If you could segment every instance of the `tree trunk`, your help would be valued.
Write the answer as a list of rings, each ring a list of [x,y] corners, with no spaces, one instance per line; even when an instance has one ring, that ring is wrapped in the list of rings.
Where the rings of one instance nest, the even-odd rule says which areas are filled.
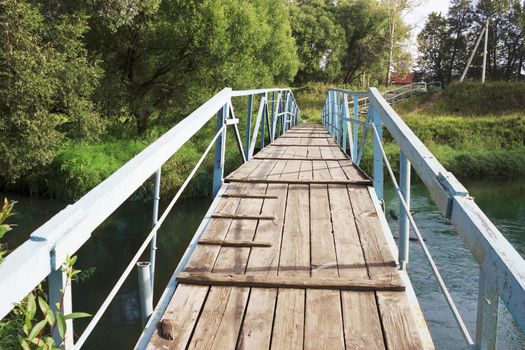
[[[390,26],[390,33],[389,52],[386,79],[386,86],[390,86],[391,77],[391,73],[390,69],[392,64],[393,55],[394,43],[395,20],[396,19],[392,18],[392,22]]]

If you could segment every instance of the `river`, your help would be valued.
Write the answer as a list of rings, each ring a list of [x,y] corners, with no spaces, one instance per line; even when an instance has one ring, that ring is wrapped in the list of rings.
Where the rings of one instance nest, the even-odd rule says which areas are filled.
[[[102,225],[94,233],[92,238],[79,250],[77,267],[81,269],[94,268],[93,273],[87,280],[73,284],[74,310],[94,314],[142,242],[151,224],[151,214],[150,205],[142,206],[135,203],[126,203]],[[448,222],[441,217],[422,185],[415,183],[412,187],[412,208],[416,212],[414,216],[458,307],[470,330],[474,336],[479,271],[476,263]],[[493,221],[517,250],[525,257],[525,180],[498,183],[485,181],[464,183],[478,204]],[[410,252],[409,273],[436,345],[438,349],[463,349],[467,348],[442,294],[418,243],[411,241]],[[158,299],[211,201],[190,199],[182,201],[176,206],[159,233],[158,244],[155,298]],[[85,345],[83,349],[131,349],[141,332],[136,273],[132,273]],[[65,206],[66,202],[10,194],[9,198],[18,201],[16,208],[17,215],[11,220],[19,225],[4,238],[10,248],[18,246],[36,228]],[[498,327],[498,349],[525,349],[525,336],[520,333],[504,306],[500,305],[500,321]],[[397,201],[392,187],[385,186],[386,209],[397,209]],[[75,333],[79,334],[87,324],[87,320],[77,320],[75,324]],[[397,233],[397,221],[388,217],[393,232]]]

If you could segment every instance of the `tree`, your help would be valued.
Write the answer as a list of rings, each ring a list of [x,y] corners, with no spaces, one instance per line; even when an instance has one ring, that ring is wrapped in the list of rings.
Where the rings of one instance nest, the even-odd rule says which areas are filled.
[[[378,65],[384,58],[387,39],[387,17],[383,9],[375,1],[367,0],[346,1],[340,0],[337,5],[336,14],[337,21],[344,29],[346,42],[345,46],[346,50],[342,60],[342,68],[341,79],[343,83],[350,84],[371,68]]]
[[[100,121],[91,101],[91,95],[101,73],[94,62],[89,60],[81,40],[86,30],[86,18],[80,15],[67,17],[57,16],[51,20],[44,17],[35,3],[24,0],[0,0],[0,152],[3,156],[0,160],[0,179],[11,182],[28,173],[38,174],[38,170],[50,163],[58,146],[65,136],[76,137],[86,137],[93,136],[99,131]]]
[[[382,0],[381,3],[386,9],[388,24],[388,54],[386,79],[385,84],[388,86],[391,80],[391,69],[394,62],[394,56],[398,43],[407,39],[412,28],[408,27],[403,21],[404,15],[408,13],[420,4],[420,2],[415,0]]]
[[[418,61],[419,69],[424,76],[434,80],[444,80],[445,76],[446,53],[444,49],[447,43],[446,19],[438,12],[431,12],[428,17],[424,27],[417,37],[419,56]]]
[[[448,42],[447,47],[447,51],[451,50],[450,56],[448,59],[448,81],[461,75],[469,55],[468,45],[468,32],[472,26],[473,22],[473,10],[471,0],[452,0],[446,18]]]
[[[151,120],[169,115],[183,115],[219,89],[227,85],[238,88],[291,81],[297,72],[298,61],[289,21],[289,9],[282,0],[237,1],[233,0],[192,1],[186,0],[164,0],[132,1],[132,10],[123,11],[123,2],[108,0],[99,0],[108,6],[109,11],[100,12],[87,1],[84,5],[93,16],[91,21],[93,30],[89,39],[89,49],[103,58],[106,73],[98,97],[108,114],[129,114],[136,120],[137,132],[144,133],[148,128]]]
[[[299,82],[304,82],[313,80],[326,81],[334,80],[340,74],[341,68],[341,61],[345,46],[344,32],[342,28],[336,21],[333,13],[334,5],[327,4],[325,0],[305,0],[292,7],[292,32],[297,44],[298,52],[300,63],[300,68],[296,78]]]

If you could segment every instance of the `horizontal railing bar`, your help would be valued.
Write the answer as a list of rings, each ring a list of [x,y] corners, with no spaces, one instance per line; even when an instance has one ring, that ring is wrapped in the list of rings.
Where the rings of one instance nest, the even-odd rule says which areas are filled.
[[[101,306],[93,317],[75,345],[75,349],[80,349],[99,321],[102,316],[109,306],[111,302],[131,272],[144,251],[148,247],[149,243],[158,231],[185,189],[199,168],[214,145],[215,142],[222,132],[225,127],[224,125],[216,134],[193,169],[179,189],[151,231],[146,238],[141,246],[128,265],[125,270],[104,301]]]
[[[521,330],[525,332],[525,268],[525,261],[516,250],[480,209],[474,201],[467,196],[468,192],[459,181],[441,165],[428,149],[397,114],[376,89],[371,87],[370,91],[375,109],[379,114],[385,126],[408,159],[430,192],[431,196],[444,216],[449,218],[466,245],[480,266],[486,273],[488,278],[497,284],[498,294],[513,316]]]
[[[374,123],[371,123],[373,134],[378,144],[382,154],[383,159],[387,167],[387,170],[393,183],[395,189],[405,212],[422,248],[438,282],[439,285],[445,296],[445,298],[454,315],[455,319],[459,326],[465,339],[470,347],[475,344],[454,302],[429,250],[425,243],[421,233],[415,222],[395,177],[388,158],[385,152],[379,135],[376,127]]]
[[[26,242],[6,257],[0,267],[0,288],[2,295],[0,302],[0,318],[4,317],[8,312],[54,270],[60,269],[67,255],[73,255],[90,237],[92,232],[128,198],[196,133],[230,100],[231,88],[225,88],[145,149],[75,203],[60,212],[35,231]]]

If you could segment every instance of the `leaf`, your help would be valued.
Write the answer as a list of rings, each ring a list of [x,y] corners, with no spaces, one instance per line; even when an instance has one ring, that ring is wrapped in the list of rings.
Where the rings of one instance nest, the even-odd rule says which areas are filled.
[[[12,230],[11,226],[7,224],[2,224],[4,225],[0,225],[0,238],[1,238],[8,232]]]
[[[27,297],[27,307],[26,305],[27,314],[30,320],[32,320],[33,319],[36,312],[36,308],[35,297],[33,293],[30,293]]]
[[[28,337],[29,341],[33,339],[40,333],[47,323],[47,320],[43,320],[39,322],[32,328],[32,329]]]
[[[22,348],[22,349],[27,350],[31,350],[28,342],[24,339],[20,337],[19,336],[19,341]]]
[[[59,312],[56,314],[57,318],[57,324],[59,333],[62,338],[64,338],[66,327],[66,325],[64,317],[62,314],[62,313]]]
[[[46,301],[41,297],[39,296],[38,298],[38,302],[40,309],[44,315],[50,326],[53,326],[55,321],[53,313],[50,307]]]
[[[87,313],[81,312],[74,312],[69,314],[64,317],[65,320],[71,319],[75,319],[82,318],[91,317],[92,315]]]

